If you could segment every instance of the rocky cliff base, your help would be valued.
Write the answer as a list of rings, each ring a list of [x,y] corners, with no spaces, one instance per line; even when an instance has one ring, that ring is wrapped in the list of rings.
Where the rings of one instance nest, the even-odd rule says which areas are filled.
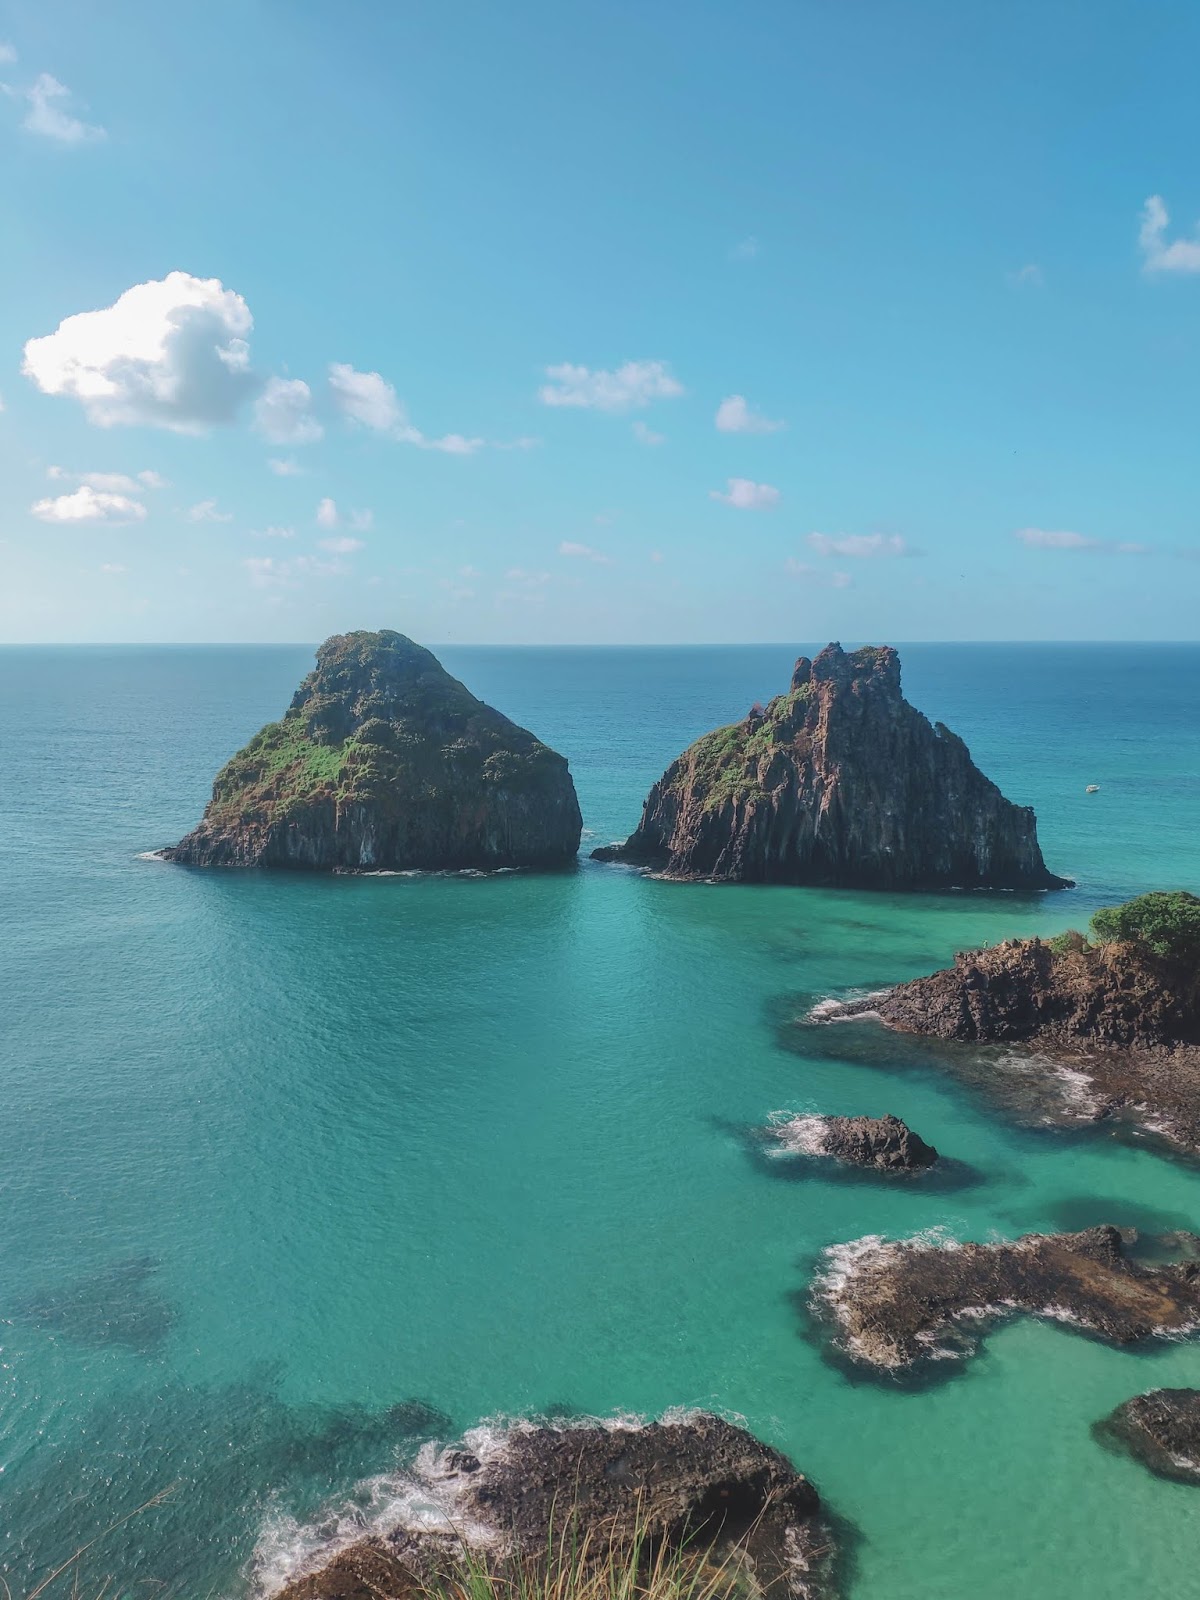
[[[846,1164],[875,1171],[900,1173],[926,1170],[938,1160],[938,1152],[916,1134],[901,1120],[889,1114],[879,1118],[861,1116],[849,1117],[806,1114],[771,1124],[769,1132],[778,1149],[787,1154],[831,1158]]]
[[[966,1044],[1034,1046],[1020,1060],[1028,1098],[1037,1097],[1042,1121],[1047,1101],[1059,1104],[1061,1122],[1118,1118],[1194,1153],[1200,1153],[1200,974],[1195,966],[1163,959],[1135,945],[1120,943],[1061,949],[1034,938],[959,954],[950,968],[865,999],[822,1008],[820,1020],[836,1022],[859,1016],[877,1018],[892,1030]],[[1010,1074],[1010,1088],[1020,1089],[1020,1074]],[[938,1058],[954,1068],[953,1054]]]
[[[813,660],[799,658],[787,693],[751,710],[743,721],[707,734],[682,754],[650,790],[637,830],[623,843],[595,849],[593,858],[645,866],[672,877],[889,889],[968,888],[1051,889],[1067,883],[1047,870],[1038,844],[1034,812],[1009,802],[975,765],[964,742],[942,724],[931,725],[901,694],[899,657],[891,647],[869,647],[848,654],[832,643]]]
[[[719,1417],[703,1415],[648,1424],[519,1425],[503,1432],[479,1429],[460,1446],[423,1460],[408,1482],[396,1484],[390,1510],[368,1529],[347,1517],[301,1573],[279,1591],[279,1600],[414,1600],[428,1584],[463,1576],[465,1559],[521,1586],[521,1574],[545,1557],[551,1539],[586,1545],[588,1560],[628,1559],[636,1538],[649,1553],[666,1544],[727,1567],[715,1595],[756,1593],[794,1600],[830,1594],[832,1543],[816,1490],[783,1456]]]
[[[1125,1449],[1157,1475],[1186,1483],[1200,1484],[1200,1391],[1193,1389],[1161,1389],[1137,1396],[1123,1403],[1095,1428],[1103,1442]]]
[[[975,1350],[979,1334],[994,1323],[1020,1313],[1057,1320],[1119,1346],[1155,1337],[1178,1337],[1200,1326],[1200,1261],[1194,1258],[1152,1266],[1129,1260],[1122,1232],[1113,1226],[1101,1226],[1074,1233],[1028,1235],[1011,1242],[984,1244],[928,1236],[895,1242],[873,1237],[832,1248],[813,1290],[814,1309],[831,1324],[838,1347],[854,1361],[877,1371],[893,1373],[931,1361],[965,1357]]]

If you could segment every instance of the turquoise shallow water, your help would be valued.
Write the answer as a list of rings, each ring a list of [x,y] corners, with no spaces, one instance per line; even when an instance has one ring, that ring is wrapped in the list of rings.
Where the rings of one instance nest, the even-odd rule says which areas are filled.
[[[940,1223],[974,1238],[1104,1219],[1200,1227],[1200,1169],[1102,1133],[1020,1129],[921,1058],[862,1064],[817,1046],[793,1021],[819,995],[926,971],[966,943],[1083,923],[1095,905],[1150,887],[1200,887],[1200,647],[908,647],[903,653],[909,698],[956,729],[1011,798],[1037,805],[1047,863],[1080,882],[1061,896],[916,897],[669,885],[589,863],[553,877],[335,879],[191,872],[137,859],[194,823],[222,759],[282,707],[312,658],[309,649],[0,649],[1,1079],[5,1140],[0,1172],[0,1569],[16,1594],[116,1518],[172,1483],[172,1499],[107,1536],[85,1570],[187,1596],[238,1591],[254,1549],[278,1551],[292,1524],[413,1448],[423,1434],[559,1405],[584,1413],[716,1405],[786,1449],[853,1525],[853,1600],[1103,1600],[1200,1594],[1200,1498],[1100,1449],[1089,1425],[1127,1395],[1158,1384],[1200,1384],[1200,1345],[1121,1353],[1028,1320],[996,1332],[966,1370],[921,1391],[854,1380],[824,1360],[803,1318],[802,1295],[822,1247],[869,1233],[902,1235]],[[587,827],[598,841],[628,832],[648,784],[687,741],[785,684],[794,647],[652,651],[444,650],[450,669],[571,757]],[[956,1190],[787,1178],[753,1160],[744,1132],[786,1108],[898,1113],[971,1172]]]

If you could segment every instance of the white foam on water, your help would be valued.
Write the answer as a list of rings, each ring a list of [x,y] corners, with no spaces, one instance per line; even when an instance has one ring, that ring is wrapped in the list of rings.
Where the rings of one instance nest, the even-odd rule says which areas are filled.
[[[816,1113],[804,1114],[772,1113],[769,1123],[769,1133],[777,1142],[777,1147],[771,1151],[772,1155],[802,1154],[807,1155],[820,1155],[826,1152],[826,1118]]]
[[[135,854],[135,859],[139,860],[165,863],[168,859],[166,853],[165,848],[161,849],[142,852]]]
[[[888,989],[863,989],[847,991],[837,996],[827,996],[815,1003],[805,1015],[805,1020],[812,1023],[850,1022],[862,1020],[879,1020],[881,1014],[875,1009],[848,1011],[848,1007],[872,999],[880,999],[888,993]]]

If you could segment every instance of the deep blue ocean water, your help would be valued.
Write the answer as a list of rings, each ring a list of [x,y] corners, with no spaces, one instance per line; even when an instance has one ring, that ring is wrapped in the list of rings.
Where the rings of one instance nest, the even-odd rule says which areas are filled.
[[[190,871],[138,858],[195,824],[219,764],[285,704],[311,662],[310,647],[0,649],[0,1126],[0,1568],[15,1597],[108,1525],[171,1485],[171,1498],[105,1536],[82,1562],[85,1588],[113,1573],[116,1593],[233,1594],[284,1566],[321,1508],[413,1451],[422,1437],[552,1406],[603,1413],[704,1405],[735,1413],[793,1457],[855,1528],[852,1600],[1112,1600],[1200,1595],[1200,1500],[1097,1445],[1089,1425],[1127,1395],[1161,1384],[1200,1384],[1200,1345],[1123,1353],[1029,1320],[996,1331],[966,1369],[924,1390],[857,1381],[824,1360],[803,1314],[803,1295],[823,1248],[868,1234],[906,1235],[938,1224],[977,1239],[1099,1220],[1200,1227],[1200,1168],[1102,1130],[1024,1129],[921,1058],[863,1064],[814,1047],[794,1021],[820,995],[929,971],[968,943],[1085,923],[1093,908],[1150,887],[1200,888],[1200,646],[907,646],[902,652],[908,698],[955,729],[1011,799],[1036,805],[1047,863],[1079,886],[1057,896],[902,896],[666,884],[588,862],[561,876],[330,878]],[[713,649],[442,650],[452,672],[571,758],[590,845],[629,832],[649,783],[692,738],[785,687],[797,646]],[[787,1109],[895,1113],[971,1170],[972,1183],[953,1190],[785,1177],[751,1158],[744,1133]]]

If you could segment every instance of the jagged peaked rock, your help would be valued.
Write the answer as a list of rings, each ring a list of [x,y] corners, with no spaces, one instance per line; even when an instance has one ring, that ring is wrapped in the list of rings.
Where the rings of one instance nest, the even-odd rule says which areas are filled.
[[[193,865],[262,866],[333,870],[486,868],[563,865],[576,856],[583,822],[566,760],[475,696],[446,672],[431,653],[399,633],[387,630],[333,636],[317,651],[317,666],[299,687],[283,720],[263,728],[219,773],[200,825],[165,856]]]
[[[890,889],[953,887],[1047,889],[1069,886],[1047,870],[1039,847],[1033,810],[1012,804],[975,766],[962,739],[910,706],[901,693],[899,656],[892,647],[866,647],[848,654],[832,643],[813,660],[799,658],[789,691],[735,724],[701,737],[673,763],[647,796],[640,825],[624,844],[596,849],[593,857],[654,867],[676,877]]]

